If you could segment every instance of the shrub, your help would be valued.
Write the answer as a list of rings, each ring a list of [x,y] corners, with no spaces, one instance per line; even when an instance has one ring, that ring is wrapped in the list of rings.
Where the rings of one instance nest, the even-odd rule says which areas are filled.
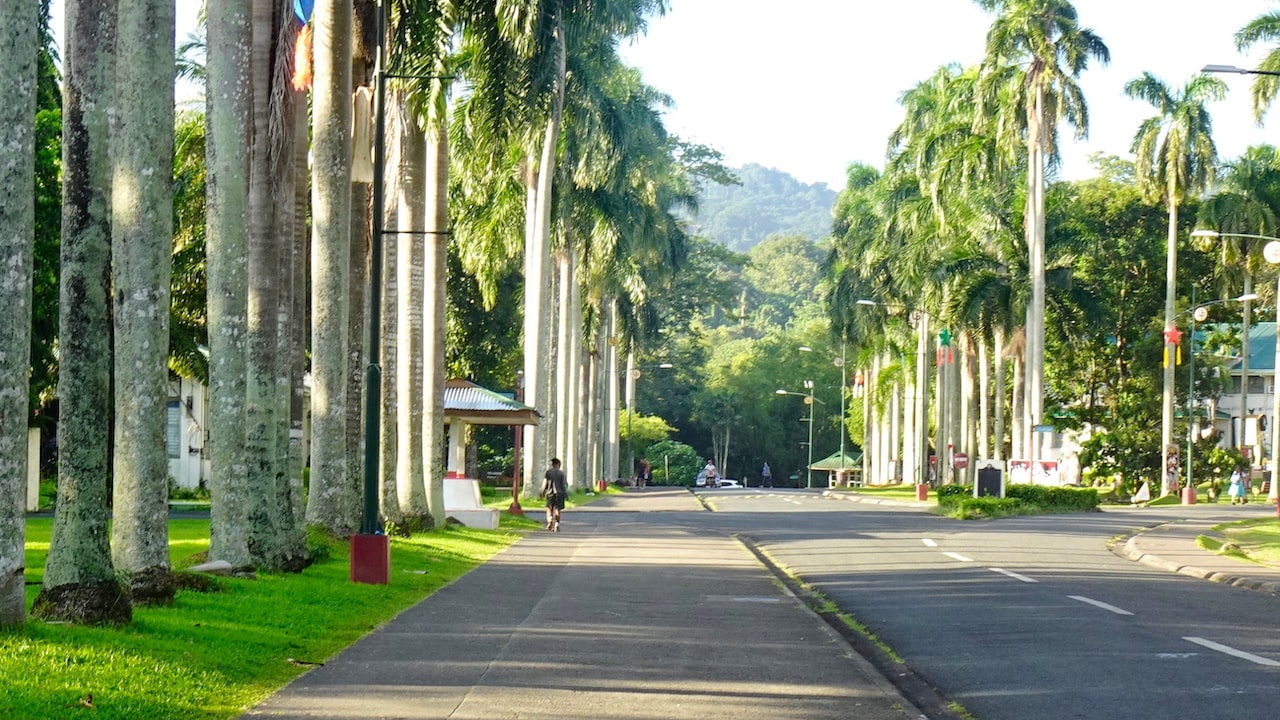
[[[1009,485],[1006,490],[1006,497],[1019,500],[1026,504],[1051,511],[1079,511],[1096,509],[1100,503],[1097,490],[1092,488],[1055,487],[1031,485]]]
[[[968,497],[972,497],[973,489],[970,485],[952,484],[939,486],[935,491],[938,499],[939,503],[952,502],[959,498]]]
[[[703,464],[701,456],[691,447],[685,444],[669,440],[664,440],[649,446],[640,457],[647,457],[651,464],[653,484],[662,485],[677,485],[690,486],[694,483],[694,479]]]
[[[1022,501],[1010,497],[1003,498],[988,496],[978,498],[970,497],[958,497],[952,501],[952,514],[959,519],[970,519],[984,517],[994,517],[1020,514],[1024,507]]]

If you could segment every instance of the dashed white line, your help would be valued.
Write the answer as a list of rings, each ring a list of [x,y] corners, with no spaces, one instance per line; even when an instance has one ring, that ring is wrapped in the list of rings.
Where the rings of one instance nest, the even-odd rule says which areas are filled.
[[[925,538],[921,540],[925,546],[930,547],[937,547],[937,543],[933,540],[929,538]]]
[[[1122,608],[1089,598],[1084,596],[1074,595],[1070,595],[1069,598],[1100,608],[1119,615],[1133,615],[1133,613]]]
[[[1184,637],[1183,639],[1206,648],[1210,649],[1260,665],[1274,667],[1280,667],[1280,661],[1259,656],[1199,637]]]
[[[1036,579],[1030,577],[1022,574],[1000,568],[991,567],[990,570],[1020,581],[1026,583],[1039,583]]]
[[[974,562],[974,560],[958,553],[950,552],[945,552],[944,555],[960,562]]]

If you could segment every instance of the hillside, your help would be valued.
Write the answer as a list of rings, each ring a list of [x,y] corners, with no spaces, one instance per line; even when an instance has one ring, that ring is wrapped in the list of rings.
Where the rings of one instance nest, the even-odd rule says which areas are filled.
[[[695,232],[737,252],[745,252],[771,235],[800,235],[815,241],[828,235],[831,229],[831,212],[837,193],[823,183],[804,184],[785,172],[755,164],[732,169],[742,184],[725,186],[709,184],[703,188],[699,198],[699,207],[694,224]]]

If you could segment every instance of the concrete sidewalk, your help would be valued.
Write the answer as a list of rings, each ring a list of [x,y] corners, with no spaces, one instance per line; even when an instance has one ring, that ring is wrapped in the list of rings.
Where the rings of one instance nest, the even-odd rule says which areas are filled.
[[[1225,521],[1220,515],[1210,519],[1192,518],[1166,523],[1133,536],[1115,548],[1121,556],[1159,569],[1255,590],[1280,594],[1280,570],[1244,560],[1215,554],[1198,546],[1197,538],[1202,535],[1215,535],[1211,528]],[[1261,515],[1256,512],[1245,515],[1242,508],[1240,520]],[[1274,517],[1275,509],[1269,509],[1264,515]]]
[[[819,618],[784,589],[754,555],[736,540],[680,520],[704,508],[686,489],[651,488],[610,497],[565,513],[562,533],[534,532],[487,563],[407,611],[248,712],[246,718],[536,718],[575,719],[706,718],[818,720],[899,720],[926,717]]]

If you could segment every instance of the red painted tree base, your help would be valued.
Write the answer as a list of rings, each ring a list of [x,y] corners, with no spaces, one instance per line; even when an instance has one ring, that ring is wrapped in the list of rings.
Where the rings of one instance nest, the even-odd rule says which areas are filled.
[[[378,534],[357,534],[350,537],[350,581],[354,583],[377,584],[389,585],[389,536]]]

